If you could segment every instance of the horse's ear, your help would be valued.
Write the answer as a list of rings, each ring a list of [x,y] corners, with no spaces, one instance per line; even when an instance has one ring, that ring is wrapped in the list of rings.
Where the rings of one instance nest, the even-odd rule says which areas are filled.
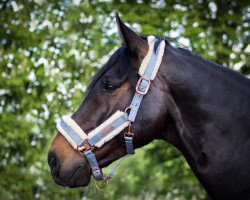
[[[116,12],[116,21],[119,34],[122,45],[124,45],[131,51],[137,54],[138,58],[141,60],[145,57],[148,51],[148,45],[146,41],[145,41],[131,29],[124,24],[121,20],[118,14]]]

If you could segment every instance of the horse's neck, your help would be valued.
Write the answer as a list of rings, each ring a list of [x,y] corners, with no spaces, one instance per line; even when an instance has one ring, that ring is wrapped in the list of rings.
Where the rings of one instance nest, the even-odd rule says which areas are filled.
[[[222,67],[185,54],[181,55],[176,51],[169,51],[164,60],[165,65],[162,71],[168,84],[168,89],[167,100],[168,108],[176,127],[178,141],[174,143],[182,152],[186,158],[194,172],[210,195],[215,199],[233,199],[241,193],[245,197],[250,197],[250,174],[248,168],[250,165],[250,159],[249,155],[250,149],[250,116],[248,112],[250,111],[250,105],[249,101],[250,97],[250,81],[244,77]],[[235,182],[239,185],[235,187]]]

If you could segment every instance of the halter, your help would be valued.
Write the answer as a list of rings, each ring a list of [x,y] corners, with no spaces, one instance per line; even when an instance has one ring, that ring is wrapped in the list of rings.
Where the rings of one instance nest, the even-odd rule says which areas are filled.
[[[93,176],[97,181],[107,181],[111,179],[117,168],[121,162],[123,160],[128,156],[134,154],[133,141],[133,135],[134,135],[131,131],[131,125],[135,120],[141,103],[143,98],[147,93],[149,89],[151,82],[155,77],[157,73],[163,57],[165,46],[165,40],[161,41],[156,49],[156,43],[157,39],[153,36],[148,36],[148,41],[149,49],[147,54],[144,58],[141,64],[139,71],[140,77],[137,83],[134,96],[130,105],[124,112],[119,110],[117,111],[110,117],[104,122],[93,130],[87,135],[73,119],[69,116],[63,116],[61,121],[57,124],[57,128],[59,131],[67,140],[72,146],[73,148],[78,150],[80,154],[84,155],[87,159],[91,167]],[[109,141],[117,135],[126,128],[127,126],[129,131],[124,134],[124,138],[126,147],[127,154],[118,162],[110,173],[108,177],[104,177],[102,172],[99,166],[95,155],[93,151],[95,147],[99,148],[103,146],[103,144]]]

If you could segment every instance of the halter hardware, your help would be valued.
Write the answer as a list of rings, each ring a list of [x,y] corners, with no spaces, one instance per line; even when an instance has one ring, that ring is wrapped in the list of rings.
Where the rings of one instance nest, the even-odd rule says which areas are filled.
[[[146,93],[148,92],[151,82],[151,80],[149,78],[142,76],[141,76],[138,81],[135,89],[137,93],[141,94],[142,95],[148,94]],[[142,85],[143,83],[143,81],[145,81],[144,85]]]
[[[81,144],[83,145],[78,146],[77,149],[81,154],[83,154],[87,151],[90,150],[94,150],[94,146],[90,144],[88,139],[85,139],[83,143]]]
[[[131,122],[128,126],[128,131],[124,133],[124,137],[134,137],[134,135],[131,131],[131,126],[132,126]]]
[[[108,186],[110,178],[106,177],[108,178],[105,178],[100,182],[105,182],[105,185],[102,189],[99,185],[98,187],[98,182],[99,182],[101,181],[95,181],[95,186],[98,190],[102,191],[106,189]]]
[[[157,41],[154,36],[149,36],[148,39],[149,50],[147,54],[143,60],[139,70],[140,77],[135,88],[135,93],[130,106],[126,108],[124,112],[118,110],[109,118],[100,125],[93,130],[87,135],[75,121],[69,116],[63,116],[62,121],[57,124],[57,128],[59,131],[68,141],[73,147],[78,150],[80,154],[86,157],[92,170],[92,173],[96,181],[102,181],[106,182],[105,189],[108,185],[108,182],[113,176],[118,167],[125,158],[129,156],[134,154],[133,141],[134,134],[131,131],[131,127],[137,115],[139,108],[144,96],[148,92],[151,82],[155,77],[161,63],[164,52],[165,46],[165,41],[161,41],[157,47],[155,52],[154,49]],[[99,166],[94,153],[92,152],[95,147],[99,148],[105,143],[113,138],[125,129],[128,126],[128,131],[124,133],[124,137],[126,148],[127,154],[118,161],[107,177],[104,177],[102,171]],[[97,186],[96,184],[96,188],[102,190],[104,189]]]

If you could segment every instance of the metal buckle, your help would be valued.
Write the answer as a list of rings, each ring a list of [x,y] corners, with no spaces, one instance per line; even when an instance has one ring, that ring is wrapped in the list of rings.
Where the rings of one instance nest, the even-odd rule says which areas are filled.
[[[148,91],[150,86],[151,80],[149,78],[142,76],[141,76],[137,83],[136,88],[136,92],[142,95],[145,95]],[[143,80],[144,80],[148,82],[148,84],[145,90],[146,91],[140,91],[139,88],[142,81]],[[142,89],[144,89],[143,87]]]
[[[90,150],[94,150],[94,146],[91,145],[88,141],[88,139],[84,140],[84,141],[81,146],[78,146],[77,148],[80,153],[83,154],[87,151]]]

